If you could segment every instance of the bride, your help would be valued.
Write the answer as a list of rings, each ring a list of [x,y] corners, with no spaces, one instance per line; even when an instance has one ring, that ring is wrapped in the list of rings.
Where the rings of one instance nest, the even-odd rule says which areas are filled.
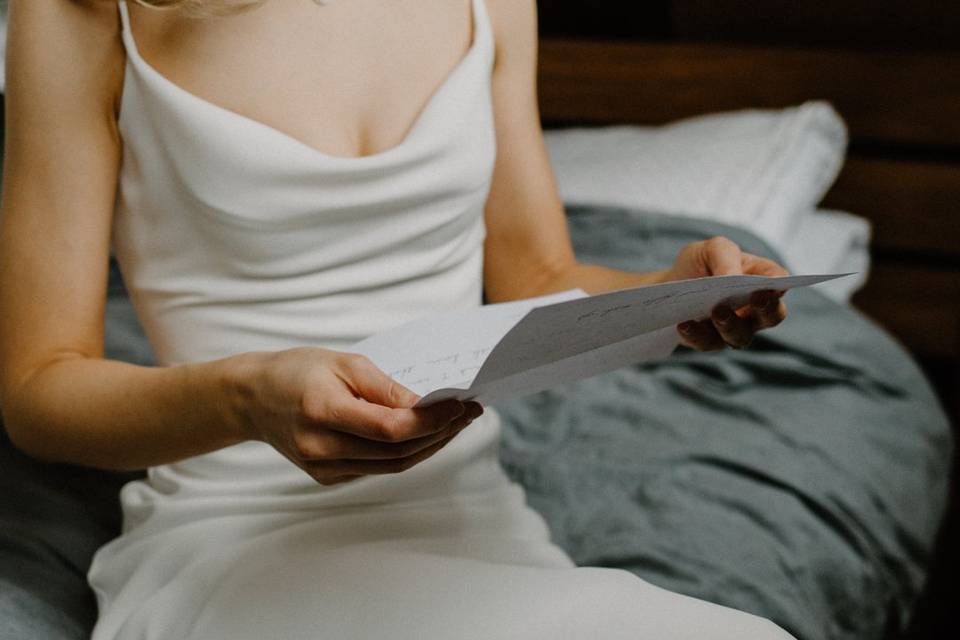
[[[788,634],[759,618],[657,588],[622,570],[574,567],[497,462],[498,419],[495,410],[453,400],[414,410],[417,396],[349,348],[368,335],[427,314],[579,287],[591,292],[718,274],[784,275],[783,268],[720,237],[686,246],[669,270],[633,274],[576,262],[540,131],[535,91],[536,29],[535,0],[10,0],[6,161],[0,234],[0,406],[13,443],[36,458],[108,469],[148,469],[148,477],[123,488],[124,533],[98,551],[88,575],[101,609],[94,639],[149,638],[544,638],[786,638]],[[102,337],[108,255],[114,251],[160,366],[142,367],[103,359]],[[740,309],[716,308],[711,318],[679,325],[680,341],[700,350],[747,346],[755,332],[777,325],[787,310],[772,290]]]

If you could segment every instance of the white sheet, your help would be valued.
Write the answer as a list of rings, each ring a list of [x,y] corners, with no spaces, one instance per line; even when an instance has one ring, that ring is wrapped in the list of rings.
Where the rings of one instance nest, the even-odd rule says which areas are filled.
[[[869,221],[862,217],[845,212],[829,210],[814,210],[802,215],[795,239],[780,248],[788,269],[793,273],[854,273],[849,277],[824,283],[816,288],[837,301],[848,302],[853,294],[865,285],[870,269],[870,258],[869,247],[872,231]]]

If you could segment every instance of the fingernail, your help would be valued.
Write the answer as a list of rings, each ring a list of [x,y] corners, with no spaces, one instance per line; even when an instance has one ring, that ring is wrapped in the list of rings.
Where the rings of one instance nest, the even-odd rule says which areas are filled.
[[[678,325],[678,330],[682,333],[686,335],[691,335],[694,331],[694,322],[690,321],[682,323]]]

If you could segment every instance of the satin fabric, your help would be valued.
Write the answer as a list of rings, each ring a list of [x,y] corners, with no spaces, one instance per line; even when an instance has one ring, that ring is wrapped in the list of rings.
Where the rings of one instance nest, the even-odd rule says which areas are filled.
[[[267,445],[252,442],[149,470],[147,479],[126,485],[121,494],[125,532],[98,552],[88,575],[101,609],[93,640],[161,639],[454,638],[777,638],[786,636],[761,619],[659,589],[622,570],[576,567],[552,541],[541,517],[526,506],[522,489],[508,480],[498,464],[499,419],[490,409],[437,455],[402,475],[368,477],[333,487],[321,487]],[[484,210],[496,154],[491,99],[494,41],[484,1],[472,0],[474,36],[467,54],[433,94],[401,143],[383,153],[357,158],[331,156],[270,127],[194,96],[155,71],[138,53],[124,2],[120,6],[127,60],[120,124],[124,148],[114,228],[114,249],[139,316],[161,365],[216,359],[245,351],[314,346],[342,349],[371,334],[431,312],[481,305]]]

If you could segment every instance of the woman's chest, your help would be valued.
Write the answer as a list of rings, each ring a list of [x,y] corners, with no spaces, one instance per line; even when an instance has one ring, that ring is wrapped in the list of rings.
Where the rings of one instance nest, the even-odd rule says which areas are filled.
[[[194,20],[130,5],[132,32],[142,57],[169,80],[206,101],[266,125],[328,155],[349,157],[366,156],[384,152],[402,143],[439,89],[464,61],[474,43],[476,24],[473,0],[342,0],[321,8],[309,0],[269,0],[255,9],[227,17]]]

